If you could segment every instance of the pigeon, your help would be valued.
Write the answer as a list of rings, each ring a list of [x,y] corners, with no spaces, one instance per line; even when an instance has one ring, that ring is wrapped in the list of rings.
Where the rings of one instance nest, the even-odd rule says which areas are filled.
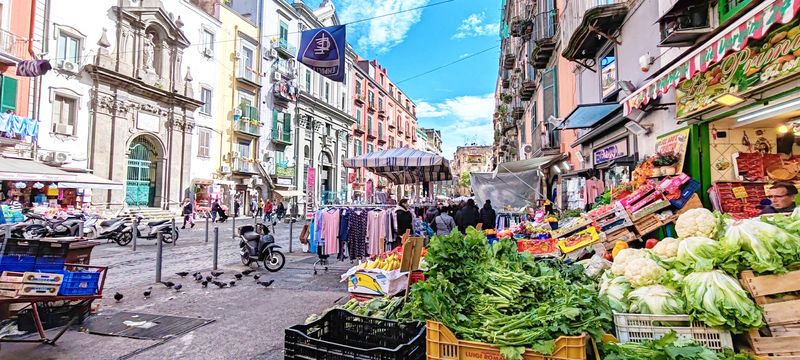
[[[217,277],[218,277],[224,273],[225,272],[219,271],[213,271],[212,270],[211,275],[216,278]]]
[[[258,280],[260,277],[260,275],[258,274],[256,274],[253,276],[254,280],[258,281]]]
[[[115,301],[118,302],[119,302],[123,299],[124,295],[118,292],[116,292],[114,296]]]
[[[178,284],[174,286],[173,289],[177,291],[178,291],[182,288],[182,284]]]
[[[183,271],[181,272],[174,273],[177,275],[181,277],[182,278],[188,275],[189,273],[190,272]]]
[[[257,282],[257,284],[264,286],[265,288],[271,286],[273,284],[274,280],[268,280],[270,281],[261,282]]]
[[[238,280],[241,280],[243,276],[243,274],[242,273],[238,273],[233,276]]]
[[[212,283],[220,288],[223,288],[228,285],[225,283],[224,283],[217,281],[213,281]]]
[[[167,288],[171,288],[175,285],[174,283],[170,281],[165,281],[167,282],[163,282],[161,283],[167,287]]]
[[[152,288],[153,287],[148,287],[144,292],[143,294],[145,299],[149,298],[151,294]]]
[[[236,282],[237,281],[230,281],[229,284],[230,288],[231,287],[235,286]]]
[[[206,280],[202,281],[202,286],[203,288],[207,288],[208,282],[209,281],[204,281]]]
[[[248,276],[256,270],[250,269],[248,269],[241,272],[241,273],[246,276]]]
[[[212,276],[206,276],[205,279],[207,282],[211,282],[213,280]]]
[[[203,278],[202,274],[198,273],[197,272],[194,276],[195,281],[199,282],[204,280],[203,279]]]

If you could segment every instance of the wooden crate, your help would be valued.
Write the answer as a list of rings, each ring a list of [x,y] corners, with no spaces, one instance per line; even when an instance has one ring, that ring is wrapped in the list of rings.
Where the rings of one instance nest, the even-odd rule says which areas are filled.
[[[605,239],[603,243],[607,250],[611,250],[613,248],[617,241],[631,242],[641,239],[634,233],[626,228],[622,228],[609,233],[605,233]]]
[[[682,208],[677,211],[676,215],[680,215],[686,212],[691,209],[700,208],[704,207],[703,206],[702,202],[699,195],[694,193],[691,197]]]
[[[654,231],[674,221],[674,217],[670,217],[664,220],[659,219],[655,212],[651,214],[647,215],[638,220],[634,222],[634,226],[639,236],[641,237]]]
[[[757,276],[751,271],[744,271],[741,276],[741,282],[743,286],[763,309],[764,313],[765,326],[759,330],[752,330],[745,335],[755,355],[768,356],[772,359],[791,359],[800,360],[800,297],[788,293],[800,291],[800,271],[795,271],[779,275],[767,275]]]
[[[0,296],[14,298],[22,296],[56,296],[60,288],[60,285],[26,284],[28,283],[0,283]]]

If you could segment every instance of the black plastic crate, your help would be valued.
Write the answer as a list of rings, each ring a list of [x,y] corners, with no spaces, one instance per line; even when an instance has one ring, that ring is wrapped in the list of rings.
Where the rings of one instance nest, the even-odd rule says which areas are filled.
[[[285,330],[285,359],[350,360],[421,360],[426,358],[425,325],[418,322],[399,322],[360,316],[340,309],[333,309],[318,320],[306,325],[295,325]]]
[[[66,242],[54,241],[41,240],[39,243],[39,251],[37,256],[42,257],[67,258],[66,257],[69,250],[70,243]]]
[[[39,240],[32,240],[11,238],[11,239],[0,241],[0,249],[2,249],[2,253],[0,255],[17,256],[29,256],[36,257],[39,253]]]
[[[37,304],[40,319],[45,330],[66,325],[73,316],[77,316],[78,320],[75,324],[81,324],[89,314],[90,305],[74,305],[52,306],[46,306],[41,303]],[[31,308],[17,312],[17,326],[20,331],[31,332],[37,331],[35,325]]]

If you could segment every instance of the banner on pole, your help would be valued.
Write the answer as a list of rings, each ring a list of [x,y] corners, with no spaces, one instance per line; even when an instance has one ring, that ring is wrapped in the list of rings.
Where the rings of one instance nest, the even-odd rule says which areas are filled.
[[[324,76],[334,81],[340,82],[344,82],[345,68],[346,30],[345,25],[340,25],[307,30],[302,32],[298,57],[299,61]]]

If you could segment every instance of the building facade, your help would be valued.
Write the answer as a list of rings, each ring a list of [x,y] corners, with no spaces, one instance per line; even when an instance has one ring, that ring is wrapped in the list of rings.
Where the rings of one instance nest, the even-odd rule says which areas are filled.
[[[442,144],[441,131],[437,129],[427,128],[422,128],[422,129],[426,135],[427,141],[425,145],[425,151],[426,151],[440,155],[442,154],[441,148]]]
[[[491,172],[491,159],[493,156],[493,146],[479,146],[474,144],[467,146],[458,146],[454,154],[451,164],[453,178],[457,185],[458,195],[469,196],[471,192],[469,184],[469,175],[472,173]]]

